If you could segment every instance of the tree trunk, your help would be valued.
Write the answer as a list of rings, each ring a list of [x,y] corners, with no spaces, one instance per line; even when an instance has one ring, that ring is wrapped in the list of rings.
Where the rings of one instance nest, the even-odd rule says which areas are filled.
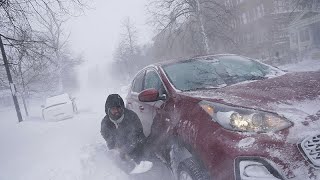
[[[203,49],[204,47],[205,54],[209,54],[210,50],[209,48],[208,39],[204,26],[203,19],[201,13],[201,9],[200,5],[199,0],[196,0],[197,6],[197,17],[200,23],[200,29],[202,37]]]

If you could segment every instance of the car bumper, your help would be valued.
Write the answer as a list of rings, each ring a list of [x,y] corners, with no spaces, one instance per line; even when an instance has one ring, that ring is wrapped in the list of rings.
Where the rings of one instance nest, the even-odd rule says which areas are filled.
[[[310,159],[306,154],[311,152],[305,152],[299,148],[305,137],[295,143],[290,143],[285,141],[285,136],[281,137],[270,137],[270,135],[250,135],[243,133],[236,133],[235,138],[232,140],[226,137],[233,137],[231,136],[215,137],[214,139],[215,143],[213,143],[208,147],[212,153],[205,161],[209,171],[213,177],[217,177],[217,179],[225,179],[248,180],[259,179],[258,177],[250,178],[248,174],[243,174],[245,168],[248,164],[253,167],[257,167],[263,165],[273,176],[269,178],[260,178],[264,180],[284,179],[301,180],[313,180],[320,179],[320,169]],[[316,145],[313,149],[320,148],[320,145]],[[243,166],[240,165],[241,162],[245,162]],[[222,135],[226,133],[218,133]]]

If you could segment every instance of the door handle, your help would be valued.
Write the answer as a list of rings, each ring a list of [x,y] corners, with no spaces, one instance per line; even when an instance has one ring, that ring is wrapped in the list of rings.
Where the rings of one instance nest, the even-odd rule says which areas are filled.
[[[139,108],[140,110],[144,110],[144,107],[143,106],[139,106]]]

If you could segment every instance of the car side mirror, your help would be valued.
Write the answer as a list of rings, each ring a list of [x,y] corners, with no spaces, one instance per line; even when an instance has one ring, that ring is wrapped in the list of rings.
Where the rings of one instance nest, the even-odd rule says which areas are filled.
[[[144,102],[154,102],[158,100],[159,100],[159,91],[155,89],[147,89],[145,90],[140,93],[139,93],[138,97],[139,101]]]

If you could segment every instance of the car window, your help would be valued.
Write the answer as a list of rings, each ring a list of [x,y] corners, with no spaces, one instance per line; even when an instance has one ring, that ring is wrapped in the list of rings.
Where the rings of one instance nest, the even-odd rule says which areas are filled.
[[[144,71],[140,73],[139,73],[134,80],[132,91],[135,92],[139,93],[140,92],[142,91],[143,87]]]
[[[145,77],[145,82],[144,89],[148,89],[153,88],[158,90],[160,95],[164,94],[165,92],[165,90],[161,80],[159,76],[156,72],[152,70],[148,70]]]

